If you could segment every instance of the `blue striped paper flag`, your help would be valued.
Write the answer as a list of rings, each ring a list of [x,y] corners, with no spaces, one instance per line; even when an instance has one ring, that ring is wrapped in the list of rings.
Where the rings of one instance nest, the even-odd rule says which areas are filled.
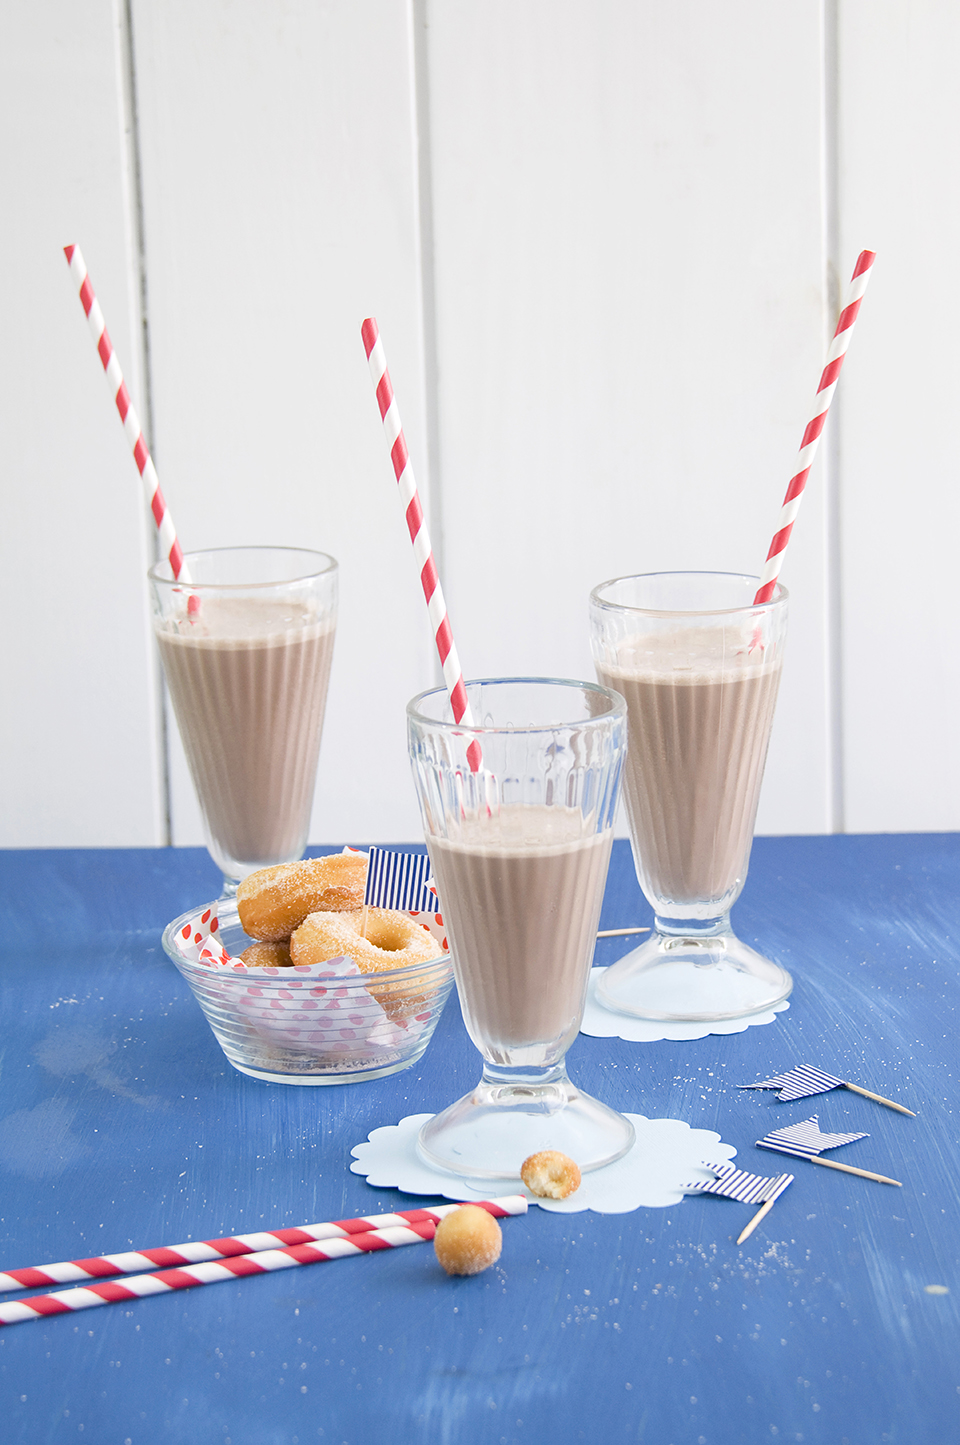
[[[430,861],[427,855],[406,853],[370,847],[364,901],[364,905],[413,912],[436,912],[438,905],[436,893],[427,883],[430,876]]]
[[[782,1174],[772,1178],[756,1175],[739,1169],[730,1162],[716,1164],[705,1163],[704,1167],[712,1170],[716,1177],[711,1181],[699,1181],[683,1186],[685,1193],[699,1193],[720,1195],[746,1203],[773,1203],[794,1180],[793,1174]]]
[[[756,1146],[803,1158],[811,1158],[828,1149],[833,1149],[869,1136],[865,1133],[824,1133],[819,1130],[818,1116],[814,1115],[809,1120],[769,1133],[764,1139],[756,1141]]]
[[[757,1083],[738,1086],[742,1088],[761,1089],[779,1089],[778,1099],[782,1101],[799,1099],[837,1088],[844,1088],[912,1117],[916,1117],[915,1113],[902,1104],[865,1089],[859,1085],[837,1078],[817,1069],[802,1065],[785,1073]]]
[[[739,1086],[740,1088],[759,1089],[779,1089],[778,1099],[782,1101],[794,1100],[829,1091],[839,1087],[846,1087],[846,1082],[817,1069],[801,1065],[787,1072],[758,1083]]]

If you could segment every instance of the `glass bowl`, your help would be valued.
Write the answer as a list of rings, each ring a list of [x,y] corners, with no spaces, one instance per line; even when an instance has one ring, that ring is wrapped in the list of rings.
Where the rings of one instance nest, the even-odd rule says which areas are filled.
[[[440,914],[410,913],[437,941],[436,959],[377,974],[361,974],[349,958],[294,968],[247,968],[235,962],[241,952],[252,942],[240,925],[235,901],[223,899],[182,915],[167,926],[162,939],[165,951],[187,981],[228,1060],[240,1072],[265,1081],[307,1085],[339,1084],[377,1079],[411,1066],[424,1054],[451,989],[453,976]],[[219,962],[221,949],[235,961]]]

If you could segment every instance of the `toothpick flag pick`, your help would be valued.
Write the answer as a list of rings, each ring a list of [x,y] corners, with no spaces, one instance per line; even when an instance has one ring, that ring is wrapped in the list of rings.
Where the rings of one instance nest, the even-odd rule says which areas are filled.
[[[912,1117],[916,1117],[915,1113],[904,1106],[852,1083],[843,1080],[811,1067],[801,1065],[787,1072],[758,1083],[738,1086],[742,1088],[761,1089],[779,1089],[778,1099],[782,1101],[800,1099],[838,1088],[845,1088]]]
[[[724,1196],[746,1203],[773,1202],[793,1181],[794,1176],[786,1174],[772,1178],[758,1175],[739,1169],[732,1163],[725,1161],[721,1163],[705,1163],[703,1167],[712,1170],[715,1176],[713,1180],[694,1182],[683,1187],[685,1193],[699,1192]]]
[[[763,1139],[756,1141],[757,1147],[771,1150],[801,1158],[820,1165],[899,1187],[901,1182],[882,1175],[818,1157],[821,1151],[835,1148],[870,1136],[864,1133],[824,1133],[819,1129],[818,1116],[814,1115],[808,1120],[770,1133]]]
[[[370,847],[364,905],[406,911],[419,911],[436,912],[438,905],[436,891],[428,885],[431,874],[430,861],[427,855],[412,854]]]
[[[762,1207],[743,1230],[736,1241],[738,1246],[751,1234],[776,1201],[794,1179],[793,1174],[784,1174],[771,1178],[757,1175],[738,1169],[732,1163],[726,1162],[717,1164],[707,1163],[703,1167],[713,1170],[715,1177],[712,1181],[698,1181],[684,1186],[684,1193],[698,1192],[720,1195],[746,1203],[762,1202]]]
[[[819,1153],[823,1150],[835,1148],[870,1136],[865,1133],[825,1133],[819,1129],[818,1114],[805,1121],[773,1132],[757,1143],[759,1147],[765,1147],[806,1159]]]

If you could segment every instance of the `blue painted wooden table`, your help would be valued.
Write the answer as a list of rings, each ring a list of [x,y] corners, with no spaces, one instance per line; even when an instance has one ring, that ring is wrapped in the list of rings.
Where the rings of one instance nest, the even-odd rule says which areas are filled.
[[[740,934],[783,962],[797,979],[790,1009],[769,1025],[686,1043],[629,1044],[580,1036],[568,1059],[574,1079],[618,1108],[717,1130],[756,1173],[792,1169],[797,1179],[742,1249],[732,1243],[751,1211],[729,1200],[691,1197],[674,1208],[614,1216],[531,1214],[505,1223],[501,1265],[474,1279],[448,1280],[425,1246],[10,1326],[0,1332],[0,1436],[4,1441],[260,1445],[423,1439],[440,1442],[652,1442],[656,1445],[726,1445],[730,1442],[940,1442],[960,1440],[957,973],[960,960],[960,836],[758,839],[735,923]],[[329,1088],[270,1086],[242,1076],[227,1064],[187,988],[159,948],[162,925],[216,891],[214,870],[202,850],[9,852],[0,855],[0,1268],[419,1205],[349,1173],[350,1149],[376,1126],[444,1105],[474,1083],[480,1069],[453,1000],[423,1061],[379,1083]],[[898,1190],[755,1150],[757,1137],[816,1111],[824,1128],[869,1131],[856,1160],[905,1181]],[[793,1105],[735,1087],[807,1060],[918,1109],[912,1120],[841,1090]],[[616,845],[602,926],[649,921],[625,844]],[[599,944],[597,963],[611,963],[628,945],[619,939]]]

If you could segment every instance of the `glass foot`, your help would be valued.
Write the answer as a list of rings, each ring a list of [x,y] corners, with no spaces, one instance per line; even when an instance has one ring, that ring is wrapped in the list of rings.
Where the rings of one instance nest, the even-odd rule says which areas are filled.
[[[576,1089],[562,1069],[552,1071],[549,1077],[496,1079],[487,1072],[475,1090],[430,1119],[420,1130],[417,1149],[424,1162],[460,1177],[519,1180],[521,1163],[533,1153],[549,1149],[561,1151],[576,1162],[582,1173],[602,1167],[625,1155],[634,1143],[635,1133],[632,1123],[614,1110]]]
[[[599,1001],[612,1011],[657,1021],[717,1021],[737,1019],[765,1011],[788,997],[794,984],[789,972],[749,947],[729,931],[718,934],[687,937],[657,933],[606,970],[596,990]]]

